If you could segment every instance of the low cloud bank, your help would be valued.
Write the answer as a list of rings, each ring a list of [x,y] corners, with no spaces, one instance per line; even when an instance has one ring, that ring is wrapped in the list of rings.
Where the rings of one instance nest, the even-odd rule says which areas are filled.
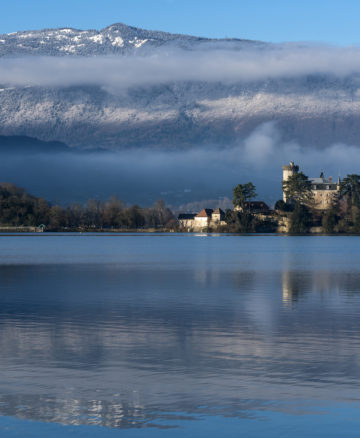
[[[201,81],[235,83],[245,81],[263,81],[268,79],[287,78],[316,74],[325,75],[333,75],[340,78],[360,73],[360,49],[356,47],[343,48],[324,46],[302,46],[289,44],[287,45],[274,45],[264,48],[236,50],[222,49],[185,51],[181,50],[157,50],[146,56],[109,56],[87,57],[42,57],[4,58],[0,59],[0,83],[4,86],[59,86],[98,85],[115,89],[121,89],[141,85],[151,85],[176,81]]]
[[[215,146],[205,149],[201,148],[184,151],[169,152],[140,149],[120,152],[64,153],[50,153],[27,157],[26,161],[17,154],[1,156],[0,171],[2,181],[12,182],[48,199],[59,203],[84,202],[89,198],[104,199],[114,194],[129,204],[138,203],[144,206],[149,205],[157,199],[163,199],[174,207],[207,199],[217,199],[232,198],[231,190],[236,184],[251,181],[256,185],[259,198],[272,204],[281,197],[282,165],[294,160],[308,176],[319,176],[323,169],[327,176],[337,178],[339,171],[343,177],[348,173],[360,173],[360,149],[354,146],[339,144],[330,145],[324,149],[314,150],[301,147],[295,142],[283,142],[281,132],[275,123],[270,122],[261,125],[247,138],[231,148],[222,148]]]

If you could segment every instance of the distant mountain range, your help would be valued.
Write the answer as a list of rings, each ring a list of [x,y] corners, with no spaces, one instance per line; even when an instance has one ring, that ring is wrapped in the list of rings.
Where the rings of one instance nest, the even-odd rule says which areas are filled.
[[[120,149],[135,147],[178,149],[233,144],[243,139],[263,122],[276,121],[284,141],[295,141],[303,146],[320,147],[339,142],[360,146],[360,105],[359,78],[355,75],[340,78],[322,74],[313,74],[294,77],[281,77],[241,82],[173,79],[153,84],[134,85],[119,93],[100,85],[84,84],[53,86],[9,86],[0,82],[0,134],[10,136],[18,135],[34,137],[44,141],[59,141],[74,147]],[[7,59],[22,57],[35,58],[41,56],[61,58],[112,56],[126,58],[151,56],[158,50],[186,53],[201,49],[217,57],[220,49],[241,56],[241,51],[251,48],[265,54],[272,49],[273,45],[254,41],[231,39],[218,40],[139,29],[121,24],[115,24],[102,30],[53,29],[37,31],[24,31],[0,36],[0,57]],[[83,74],[85,79],[88,73],[85,68]]]
[[[49,142],[38,140],[39,139],[23,136],[0,136],[0,153],[7,154],[19,153],[20,154],[35,154],[55,152],[68,152],[73,151],[68,146],[60,142],[54,141]]]
[[[219,40],[178,34],[174,34],[158,31],[151,31],[125,25],[118,22],[99,31],[95,30],[81,30],[69,28],[22,31],[9,34],[0,34],[0,56],[83,56],[106,55],[127,55],[140,52],[144,53],[154,48],[165,47],[174,47],[191,50],[200,45],[219,42]],[[261,43],[247,40],[231,39],[220,40],[237,44],[255,45],[264,45]]]

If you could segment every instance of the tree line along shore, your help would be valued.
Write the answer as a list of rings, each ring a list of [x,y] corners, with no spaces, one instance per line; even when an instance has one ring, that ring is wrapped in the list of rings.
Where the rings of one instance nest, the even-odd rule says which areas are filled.
[[[283,190],[288,201],[278,200],[273,208],[261,212],[253,211],[251,201],[257,197],[255,186],[251,182],[233,187],[233,201],[234,209],[226,209],[223,219],[219,225],[208,224],[200,231],[231,233],[283,233],[302,234],[315,233],[338,234],[360,234],[360,175],[349,175],[341,181],[339,195],[326,210],[314,209],[310,183],[307,176],[298,171],[283,182]],[[43,230],[55,232],[62,231],[147,231],[182,232],[187,231],[179,222],[173,213],[161,199],[149,207],[141,207],[137,205],[128,206],[115,196],[103,201],[91,199],[85,204],[71,204],[67,206],[54,205],[42,198],[28,194],[25,190],[10,183],[0,183],[0,231]]]
[[[156,201],[152,207],[142,208],[136,205],[128,206],[115,196],[105,201],[90,199],[85,205],[79,204],[71,204],[65,207],[58,205],[53,205],[42,198],[30,195],[23,189],[9,183],[1,183],[0,188],[0,229],[8,230],[12,227],[19,231],[26,227],[40,227],[49,231],[77,231],[136,230],[158,229],[171,230],[176,227],[176,220],[170,209],[166,207],[163,201]]]

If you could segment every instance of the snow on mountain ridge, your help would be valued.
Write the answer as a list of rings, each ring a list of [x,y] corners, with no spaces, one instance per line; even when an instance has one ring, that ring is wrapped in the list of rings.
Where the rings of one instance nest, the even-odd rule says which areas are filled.
[[[360,95],[356,91],[356,84],[340,84],[330,87],[325,83],[315,91],[304,81],[299,80],[286,83],[268,83],[264,86],[255,85],[244,90],[241,86],[230,86],[201,83],[179,83],[130,89],[126,94],[117,96],[97,87],[76,87],[56,89],[35,87],[6,89],[0,93],[0,135],[25,135],[47,140],[59,140],[76,147],[95,147],[99,146],[115,149],[130,147],[159,147],[167,149],[186,148],[210,144],[229,145],[247,136],[263,122],[276,121],[285,141],[295,141],[303,145],[317,147],[342,142],[350,144],[357,144],[359,136],[358,122],[360,105]]]
[[[321,73],[311,74],[306,70],[291,76],[291,69],[280,70],[286,74],[267,75],[252,81],[237,81],[205,80],[202,69],[200,77],[190,78],[172,75],[155,83],[139,82],[117,92],[102,83],[84,83],[83,69],[86,62],[80,57],[91,57],[99,55],[112,55],[121,61],[139,59],[134,54],[147,55],[159,48],[175,48],[175,56],[180,52],[194,54],[197,63],[204,64],[192,50],[210,51],[210,58],[217,55],[225,47],[229,58],[233,56],[233,50],[240,51],[246,48],[260,49],[257,54],[260,66],[264,71],[264,55],[274,47],[270,44],[244,40],[219,40],[140,29],[117,23],[100,30],[52,29],[14,33],[0,36],[0,57],[79,57],[70,61],[81,62],[80,82],[44,85],[44,81],[28,86],[27,80],[15,87],[0,83],[0,135],[25,135],[45,140],[62,140],[71,146],[86,147],[107,147],[113,149],[132,147],[159,147],[167,149],[198,147],[211,144],[228,145],[243,139],[264,122],[273,121],[277,123],[285,141],[295,141],[303,146],[321,147],[338,142],[360,145],[360,77],[354,74],[325,75]],[[229,65],[216,59],[208,70],[219,68],[221,76]],[[192,69],[183,60],[175,65],[177,70]],[[24,78],[29,79],[29,69],[19,69],[15,72],[24,72]],[[250,58],[249,73],[253,80],[254,65]],[[140,69],[134,68],[127,76],[137,76]],[[99,56],[101,78],[105,62]],[[108,70],[118,76],[121,67]],[[290,61],[298,64],[297,52]],[[275,66],[270,58],[267,65],[271,68]]]
[[[81,56],[131,54],[145,47],[154,48],[174,44],[179,47],[190,49],[198,44],[215,41],[224,41],[199,37],[147,30],[129,26],[122,23],[117,23],[100,30],[83,30],[68,28],[21,31],[0,35],[0,41],[4,42],[0,49],[0,57],[12,56]],[[229,40],[239,44],[256,44],[256,42],[235,39]],[[71,45],[71,50],[67,49]]]

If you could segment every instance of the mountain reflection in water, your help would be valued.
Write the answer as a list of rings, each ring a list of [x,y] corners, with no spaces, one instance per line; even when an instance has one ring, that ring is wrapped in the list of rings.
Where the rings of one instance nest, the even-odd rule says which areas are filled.
[[[179,412],[189,415],[201,413],[251,419],[254,411],[304,412],[324,402],[348,402],[359,400],[360,358],[360,295],[359,238],[315,238],[263,236],[250,237],[230,236],[199,238],[188,236],[145,236],[1,237],[0,264],[0,414],[8,416],[69,424],[94,424],[112,427],[141,427],[159,425],[163,419],[179,418]]]

